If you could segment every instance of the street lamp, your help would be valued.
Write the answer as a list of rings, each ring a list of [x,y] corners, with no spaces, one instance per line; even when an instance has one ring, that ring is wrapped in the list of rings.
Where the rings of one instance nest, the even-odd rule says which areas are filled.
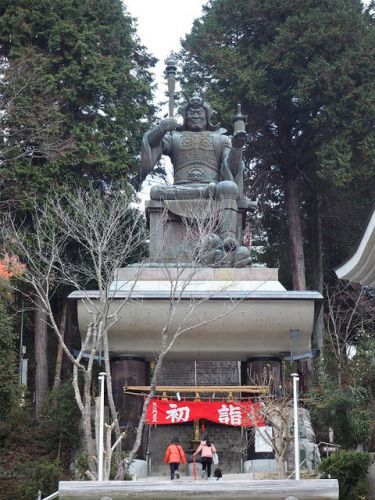
[[[300,468],[299,445],[299,440],[298,417],[298,389],[299,375],[296,373],[292,373],[291,375],[293,379],[293,406],[294,412],[293,410],[294,416],[294,444],[295,466],[295,480],[300,480]]]
[[[103,472],[104,450],[104,392],[104,388],[106,373],[104,372],[100,372],[98,377],[100,388],[100,396],[99,419],[99,426],[98,459],[98,481],[103,481]]]

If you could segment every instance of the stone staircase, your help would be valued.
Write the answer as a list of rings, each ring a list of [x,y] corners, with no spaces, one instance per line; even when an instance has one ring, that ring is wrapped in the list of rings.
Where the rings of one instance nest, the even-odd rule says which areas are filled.
[[[253,473],[253,479],[256,480],[278,480],[279,478],[277,473],[275,472],[268,473],[266,472],[260,472],[256,473]],[[300,479],[302,480],[306,480],[319,479],[319,473],[315,470],[301,469],[300,472]],[[288,479],[294,471],[287,471],[286,476]],[[290,478],[293,479],[293,476]]]

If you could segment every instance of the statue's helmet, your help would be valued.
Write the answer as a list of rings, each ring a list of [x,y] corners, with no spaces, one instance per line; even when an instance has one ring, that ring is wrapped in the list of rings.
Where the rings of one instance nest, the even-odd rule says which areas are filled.
[[[189,108],[203,108],[205,109],[208,127],[208,130],[213,131],[220,129],[220,123],[216,122],[212,120],[216,115],[216,111],[212,109],[209,103],[205,101],[198,91],[194,91],[190,98],[184,94],[186,101],[178,109],[179,114],[183,117],[183,126],[177,128],[180,130],[186,130],[186,118],[187,112]]]

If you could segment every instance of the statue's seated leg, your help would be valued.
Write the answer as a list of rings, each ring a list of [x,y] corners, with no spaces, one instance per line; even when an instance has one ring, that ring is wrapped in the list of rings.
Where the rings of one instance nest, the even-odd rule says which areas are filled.
[[[179,200],[200,199],[200,198],[204,199],[213,198],[216,188],[216,183],[208,183],[210,184],[202,185],[156,185],[151,188],[150,195],[151,200]]]
[[[164,185],[156,185],[152,187],[150,191],[150,199],[153,200],[163,200],[169,197],[169,194],[173,195],[174,190],[174,186]]]
[[[221,235],[223,242],[225,251],[232,252],[236,250],[239,244],[237,237],[237,200],[239,193],[237,185],[232,181],[221,181],[216,186],[216,195],[220,202],[220,215]]]

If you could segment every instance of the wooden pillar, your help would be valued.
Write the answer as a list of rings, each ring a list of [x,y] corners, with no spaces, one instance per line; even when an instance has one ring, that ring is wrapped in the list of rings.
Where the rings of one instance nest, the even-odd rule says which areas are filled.
[[[277,357],[267,356],[263,356],[261,357],[256,357],[250,358],[246,361],[245,384],[250,385],[266,385],[270,384],[272,392],[277,392],[282,387],[282,368],[281,359]]]
[[[143,397],[139,396],[124,394],[124,386],[131,385],[147,385],[148,371],[146,362],[143,358],[131,356],[116,356],[111,359],[111,369],[114,399],[119,416],[120,426],[123,430],[127,429],[127,435],[125,439],[125,447],[129,448],[133,445],[135,437],[135,433],[142,410],[144,401]]]

